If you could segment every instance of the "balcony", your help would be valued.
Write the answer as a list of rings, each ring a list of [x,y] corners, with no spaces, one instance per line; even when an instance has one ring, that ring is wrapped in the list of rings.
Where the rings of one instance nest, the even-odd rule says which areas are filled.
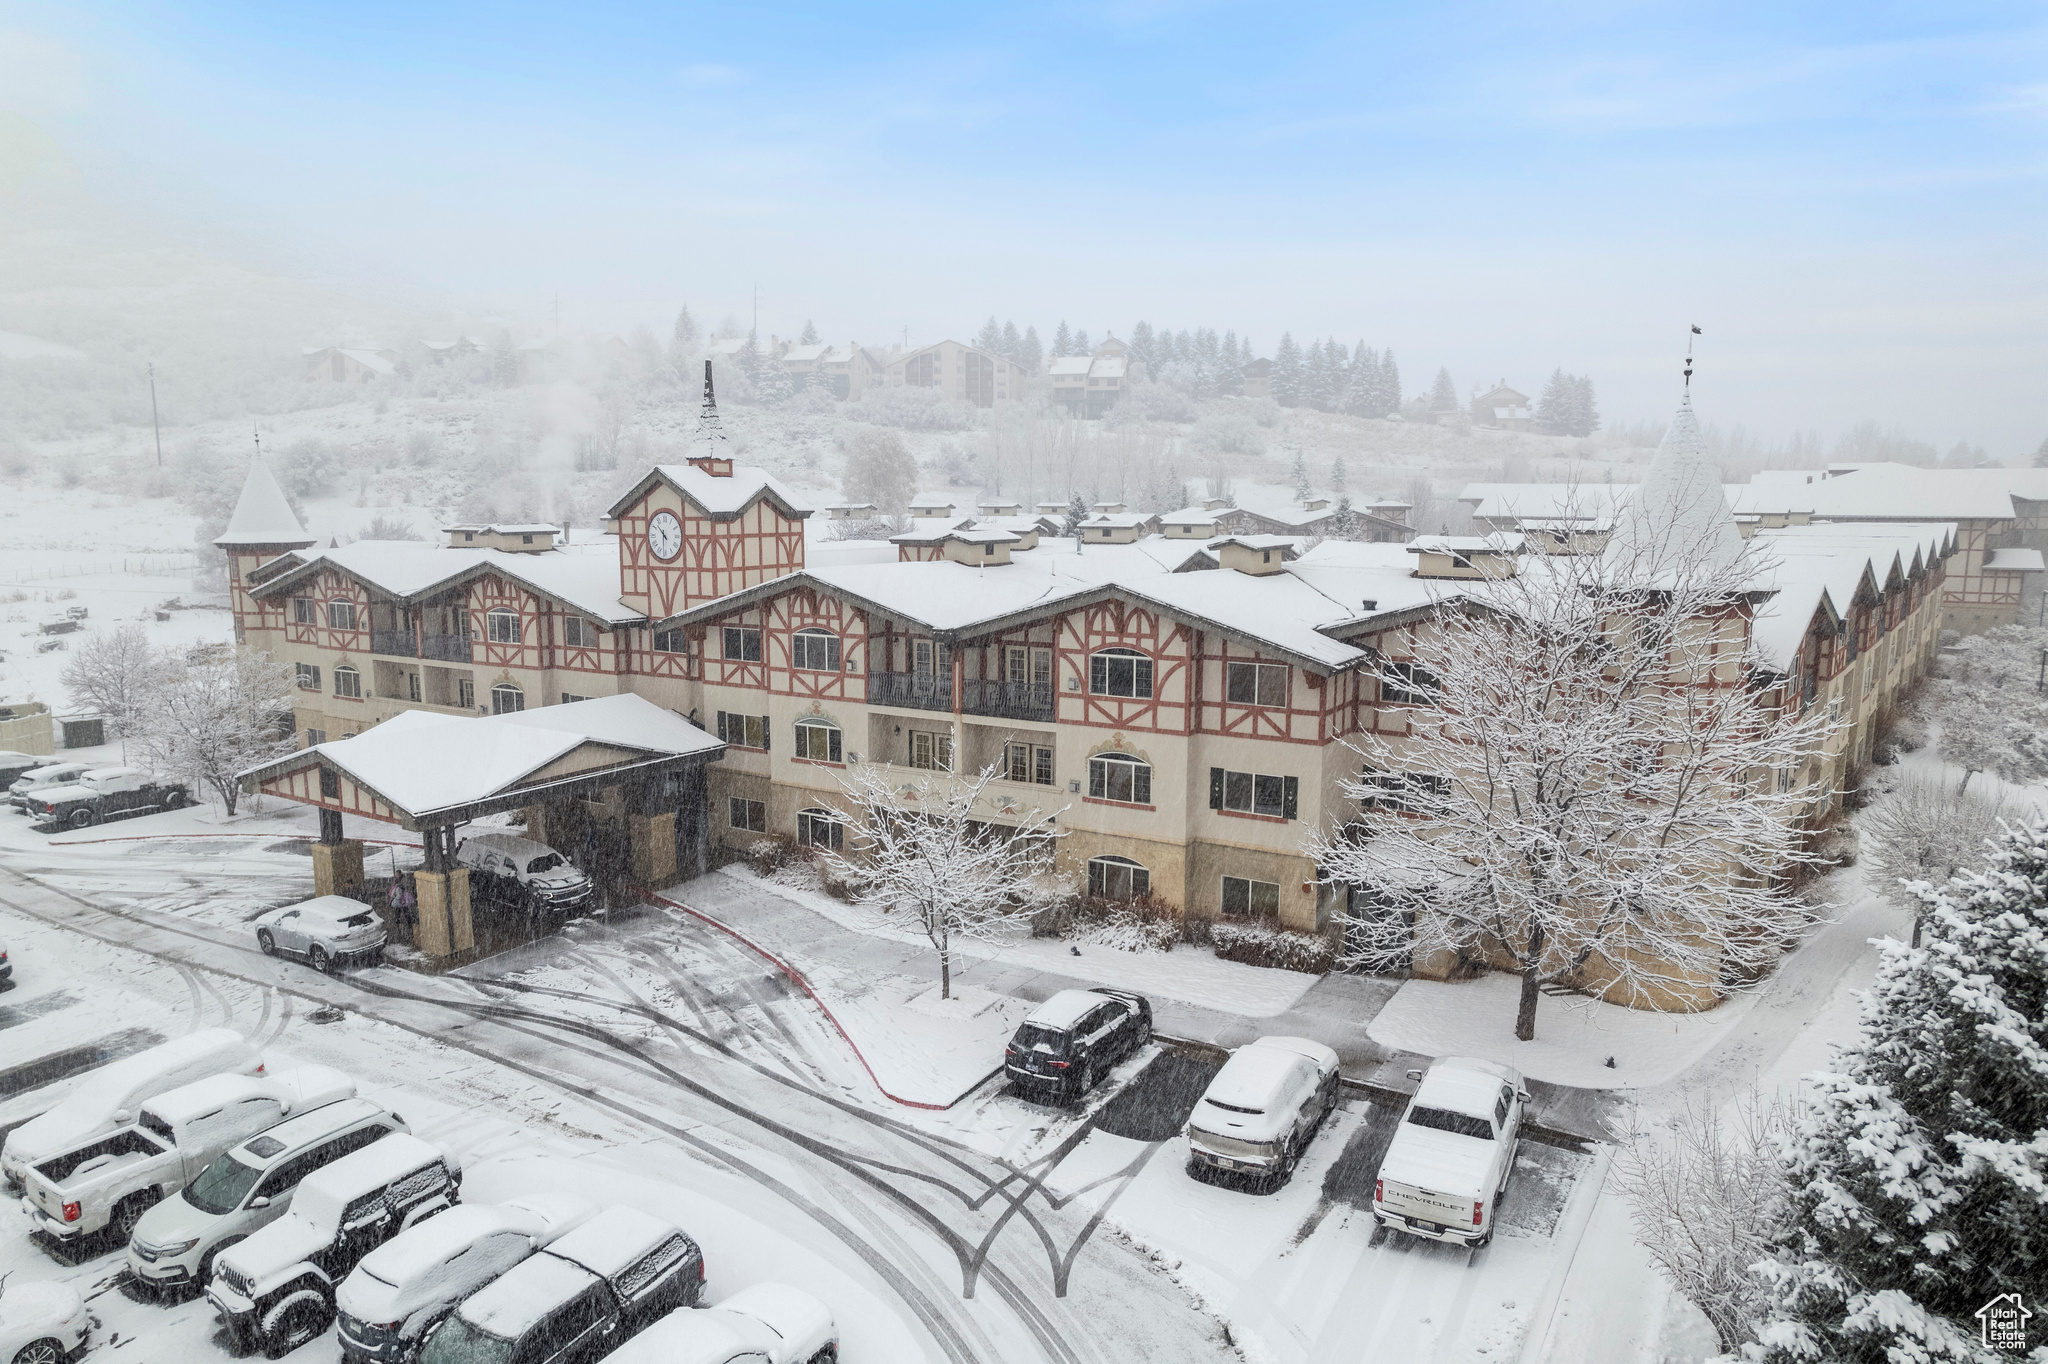
[[[416,657],[418,653],[418,642],[415,633],[409,629],[397,630],[373,629],[371,633],[371,650],[373,654],[407,657]]]
[[[972,715],[1051,725],[1055,718],[1055,693],[1052,683],[1026,683],[997,680],[967,680],[964,684],[963,711]]]
[[[905,673],[870,671],[867,680],[867,701],[872,704],[950,713],[952,709],[951,677],[942,673]]]
[[[471,648],[472,637],[468,635],[453,635],[427,634],[422,637],[420,657],[445,662],[468,663],[472,661]]]

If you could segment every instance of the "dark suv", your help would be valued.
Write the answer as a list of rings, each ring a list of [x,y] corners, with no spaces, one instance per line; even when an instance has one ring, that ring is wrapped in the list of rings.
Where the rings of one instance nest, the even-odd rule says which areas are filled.
[[[1005,1052],[1005,1072],[1019,1092],[1029,1097],[1047,1096],[1063,1104],[1077,1103],[1106,1071],[1151,1040],[1152,1012],[1148,1001],[1135,993],[1098,986],[1088,990],[1063,990],[1046,999],[1018,1028]]]

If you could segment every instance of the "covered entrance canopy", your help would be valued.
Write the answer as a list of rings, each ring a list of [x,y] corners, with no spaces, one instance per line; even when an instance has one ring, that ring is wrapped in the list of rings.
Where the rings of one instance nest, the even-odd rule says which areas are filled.
[[[624,694],[486,717],[408,711],[353,737],[306,748],[240,773],[243,789],[315,806],[321,810],[321,838],[314,851],[317,893],[345,893],[361,884],[361,844],[341,838],[343,813],[389,822],[425,834],[426,870],[419,875],[420,947],[435,956],[464,951],[473,944],[466,871],[452,865],[454,826],[483,816],[524,809],[530,836],[545,842],[549,810],[577,800],[602,807],[625,824],[635,880],[652,885],[675,879],[679,867],[701,872],[708,853],[706,764],[724,754],[724,742],[638,695]]]

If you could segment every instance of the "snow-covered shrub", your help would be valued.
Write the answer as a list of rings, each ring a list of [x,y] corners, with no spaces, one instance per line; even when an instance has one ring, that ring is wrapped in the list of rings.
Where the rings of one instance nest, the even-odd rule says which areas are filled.
[[[1939,748],[1942,759],[1963,768],[1967,775],[1988,771],[2016,785],[2028,785],[2048,777],[2048,702],[2037,689],[2041,656],[2048,647],[2048,630],[2020,625],[1998,626],[1971,639],[1968,650],[1946,661],[1944,674],[1931,690],[1942,728]]]
[[[1067,940],[1128,951],[1169,951],[1182,937],[1179,910],[1149,895],[1121,901],[1083,894],[1055,907],[1045,920],[1053,935]],[[1038,923],[1034,921],[1034,934],[1042,936]]]
[[[1117,403],[1105,416],[1105,421],[1114,426],[1144,420],[1178,422],[1191,422],[1197,418],[1196,407],[1185,392],[1174,385],[1147,382],[1129,385]]]
[[[1233,407],[1207,410],[1197,421],[1189,439],[1190,449],[1200,453],[1242,456],[1248,458],[1260,458],[1266,453],[1265,441],[1251,415]]]
[[[876,426],[857,427],[845,442],[846,457],[842,475],[842,491],[848,502],[873,504],[884,517],[902,516],[911,498],[917,495],[918,465],[898,431]]]
[[[790,861],[790,846],[786,840],[778,838],[763,838],[750,843],[745,849],[745,855],[752,868],[763,877],[772,877]]]
[[[1335,950],[1330,940],[1320,935],[1285,929],[1270,920],[1233,921],[1219,920],[1210,924],[1210,939],[1216,957],[1251,965],[1319,974],[1327,973],[1335,965]]]
[[[1940,889],[1922,888],[1926,924],[1922,947],[1883,942],[1879,975],[1865,998],[1859,1038],[1839,1053],[1833,1072],[1809,1078],[1805,1105],[1780,1149],[1792,1194],[1769,1258],[1759,1264],[1771,1301],[1744,1357],[1773,1364],[1831,1360],[1977,1360],[1994,1356],[1980,1347],[1979,1310],[2007,1295],[2037,1297],[2048,1274],[2048,830],[2032,825],[2007,830],[1986,871],[1961,873]]]
[[[953,402],[939,389],[903,385],[871,388],[861,394],[858,406],[858,417],[867,423],[913,431],[957,431],[971,429],[975,424],[975,408],[967,404]]]
[[[1991,856],[1990,842],[1998,837],[2001,821],[2017,814],[2000,791],[1983,785],[1961,789],[1936,772],[1911,772],[1900,779],[1893,790],[1876,801],[1860,823],[1869,836],[1867,858],[1871,868],[1870,887],[1899,905],[1916,907],[1920,901],[1906,883],[1927,881],[1941,884],[1964,868],[1980,866]]]

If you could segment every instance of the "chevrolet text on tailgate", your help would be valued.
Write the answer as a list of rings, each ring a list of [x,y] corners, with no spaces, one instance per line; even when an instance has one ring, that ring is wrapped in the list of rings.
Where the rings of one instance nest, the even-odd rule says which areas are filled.
[[[1409,1071],[1408,1076],[1421,1082],[1404,1112],[1376,1178],[1372,1214],[1379,1225],[1412,1235],[1477,1247],[1490,1243],[1495,1229],[1494,1213],[1512,1169],[1525,1109],[1530,1100],[1519,1072],[1507,1065],[1467,1058],[1438,1059],[1427,1072]]]

